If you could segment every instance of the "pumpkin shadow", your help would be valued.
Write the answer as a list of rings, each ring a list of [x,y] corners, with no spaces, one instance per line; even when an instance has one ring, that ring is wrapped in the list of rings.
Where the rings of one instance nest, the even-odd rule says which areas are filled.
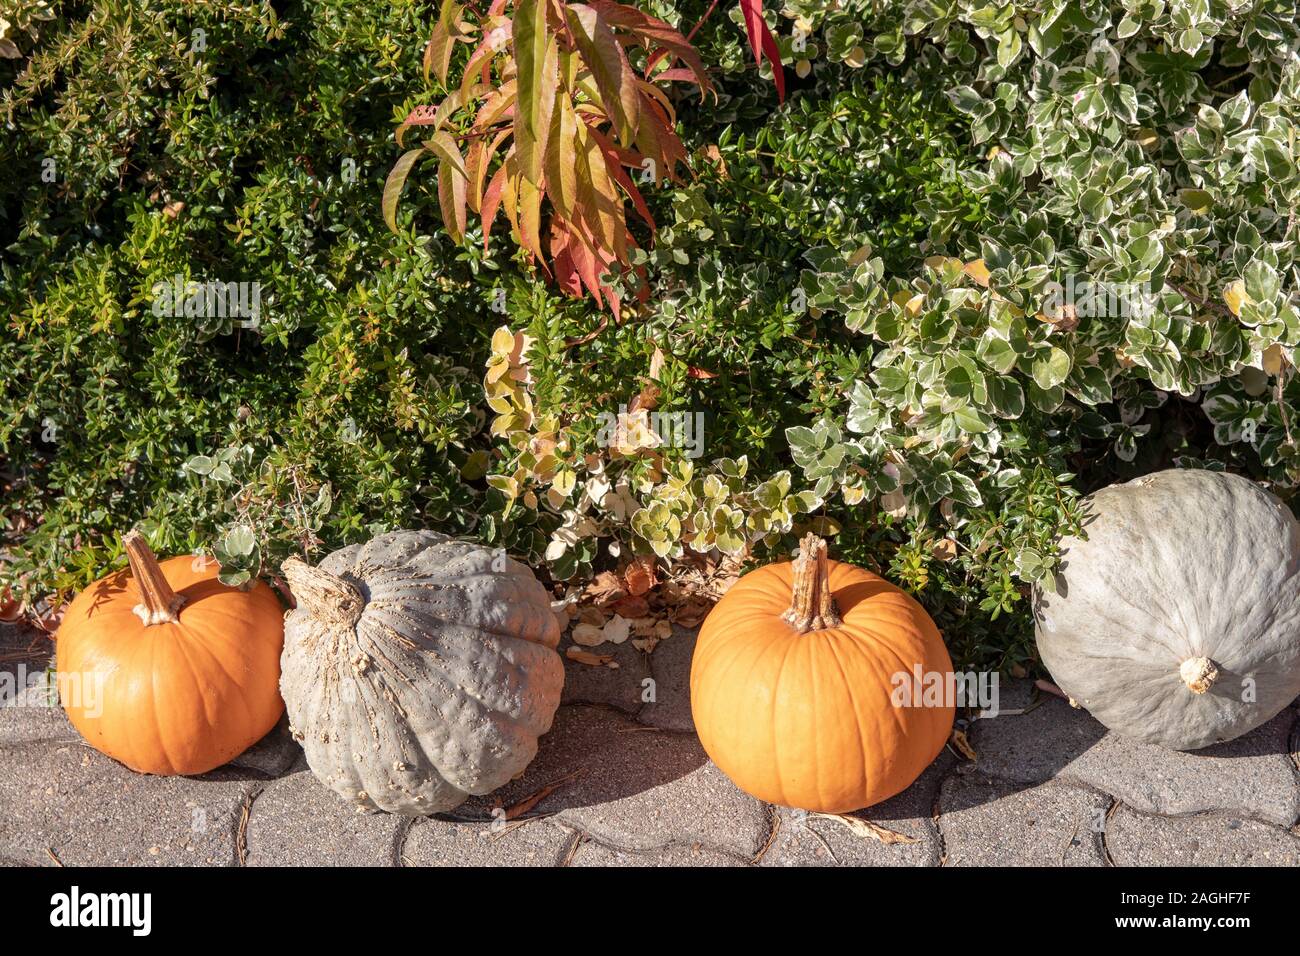
[[[543,795],[511,818],[545,816],[566,810],[605,804],[645,793],[697,772],[710,763],[694,734],[660,730],[640,725],[606,705],[573,704],[560,707],[551,730],[541,738],[538,754],[523,773],[491,794],[472,797],[453,812],[434,815],[440,819],[481,822],[492,821],[497,807],[514,808]]]
[[[39,676],[53,666],[55,645],[48,635],[21,620],[14,623],[0,623],[0,707],[11,703],[10,696],[17,697],[23,694]]]

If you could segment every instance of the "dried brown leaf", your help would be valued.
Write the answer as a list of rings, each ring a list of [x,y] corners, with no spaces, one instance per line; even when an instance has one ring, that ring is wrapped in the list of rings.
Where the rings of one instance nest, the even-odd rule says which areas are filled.
[[[587,647],[593,647],[602,644],[606,639],[603,628],[592,624],[582,623],[575,625],[570,635],[575,644]]]
[[[627,593],[618,575],[609,571],[599,572],[583,593],[583,599],[596,604],[607,604],[621,599]]]
[[[612,609],[618,615],[629,619],[646,617],[650,612],[649,603],[645,597],[627,597],[612,605]]]
[[[842,814],[813,813],[812,816],[828,819],[837,822],[848,829],[856,836],[866,839],[872,839],[885,845],[909,844],[919,842],[918,838],[912,837],[886,828],[869,820]]]
[[[576,662],[592,666],[605,666],[617,670],[619,666],[611,655],[604,655],[587,652],[576,646],[570,646],[566,652],[566,657]]]
[[[634,597],[646,594],[658,583],[658,579],[654,559],[646,556],[638,556],[624,568],[622,575],[623,584],[628,594]]]
[[[976,761],[978,759],[975,751],[969,742],[964,731],[954,728],[950,736],[949,745],[966,758],[972,761]]]

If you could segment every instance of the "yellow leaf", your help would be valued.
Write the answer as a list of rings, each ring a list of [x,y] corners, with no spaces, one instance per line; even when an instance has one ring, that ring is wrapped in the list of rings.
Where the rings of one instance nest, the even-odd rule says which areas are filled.
[[[990,276],[990,271],[987,267],[984,260],[981,258],[967,263],[964,268],[964,272],[975,282],[979,285],[988,288]]]
[[[1239,279],[1228,285],[1224,293],[1225,302],[1234,316],[1240,316],[1241,308],[1252,301],[1246,291],[1244,281]]]
[[[1281,372],[1286,362],[1284,351],[1281,344],[1275,343],[1264,350],[1262,360],[1262,367],[1267,374],[1275,376]]]
[[[501,326],[492,334],[491,349],[493,355],[509,357],[515,349],[516,337],[506,326]]]

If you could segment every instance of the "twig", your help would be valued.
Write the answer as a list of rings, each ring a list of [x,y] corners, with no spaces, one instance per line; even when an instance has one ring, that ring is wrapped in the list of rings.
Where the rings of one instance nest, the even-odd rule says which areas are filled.
[[[805,822],[804,828],[819,841],[837,867],[841,864],[833,850],[827,841],[811,824],[811,822]]]
[[[1196,294],[1176,283],[1170,282],[1170,287],[1188,301],[1201,307],[1211,309],[1232,318],[1236,318],[1225,304],[1210,300]]]
[[[64,864],[53,849],[47,846],[46,852],[52,861],[59,867],[64,867]]]
[[[562,348],[565,350],[584,344],[591,341],[601,334],[608,325],[609,318],[607,313],[603,313],[599,323],[593,331],[580,336],[565,339]]]

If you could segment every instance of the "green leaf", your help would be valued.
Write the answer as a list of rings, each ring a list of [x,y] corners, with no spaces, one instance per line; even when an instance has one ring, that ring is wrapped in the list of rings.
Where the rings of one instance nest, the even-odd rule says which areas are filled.
[[[1259,259],[1254,259],[1247,266],[1244,273],[1246,291],[1251,300],[1256,304],[1268,302],[1272,302],[1279,290],[1279,279],[1276,271],[1265,262]]]
[[[515,147],[519,162],[520,175],[524,181],[535,186],[541,183],[544,157],[558,79],[558,55],[555,43],[549,32],[546,18],[547,0],[516,0],[512,36],[516,69],[517,97],[515,107]]]
[[[1211,212],[1214,203],[1213,196],[1207,191],[1200,189],[1185,188],[1178,190],[1179,201],[1190,211],[1197,215],[1207,215]]]
[[[907,373],[902,369],[892,366],[886,366],[875,369],[870,376],[878,385],[888,391],[897,392],[905,389],[909,381]]]
[[[457,25],[463,8],[456,0],[443,0],[438,20],[424,54],[423,65],[426,81],[432,71],[441,83],[445,84],[450,65]]]
[[[951,489],[948,496],[954,500],[972,507],[977,507],[983,505],[983,500],[979,492],[976,482],[970,477],[954,470],[948,472],[947,476],[951,483]]]
[[[958,427],[966,433],[980,434],[987,432],[992,426],[991,421],[983,414],[968,406],[955,411],[952,416]]]
[[[1040,351],[1032,360],[1032,373],[1035,381],[1041,389],[1048,390],[1064,382],[1069,374],[1071,367],[1071,360],[1069,354],[1059,347],[1053,346],[1044,351]]]
[[[397,233],[395,218],[397,203],[411,169],[424,153],[424,147],[409,150],[400,157],[388,174],[382,194],[381,209],[385,223],[392,232]]]
[[[257,544],[253,531],[245,525],[230,530],[223,539],[220,548],[226,554],[233,557],[242,557],[251,555]]]

